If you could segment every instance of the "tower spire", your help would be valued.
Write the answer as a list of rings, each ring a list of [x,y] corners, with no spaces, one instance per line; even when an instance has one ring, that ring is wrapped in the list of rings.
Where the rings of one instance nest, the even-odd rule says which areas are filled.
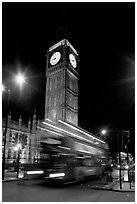
[[[35,130],[36,130],[36,109],[35,107],[34,112],[32,124],[32,129]]]

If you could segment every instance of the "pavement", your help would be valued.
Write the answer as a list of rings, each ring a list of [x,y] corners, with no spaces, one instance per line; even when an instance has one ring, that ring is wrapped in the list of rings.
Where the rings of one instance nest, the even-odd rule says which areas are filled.
[[[108,182],[107,183],[106,178],[101,178],[101,179],[89,182],[88,181],[87,187],[92,189],[101,190],[109,190],[113,191],[128,192],[135,192],[135,181],[133,181],[132,180],[131,185],[129,181],[123,181],[123,178],[122,181],[122,187],[120,190],[120,182],[118,178],[113,179],[113,182]],[[5,171],[5,180],[4,178],[3,182],[15,181],[22,180],[18,178],[17,177],[17,172],[13,172]],[[35,178],[31,178],[29,179],[33,179]],[[24,181],[24,178],[23,179]]]
[[[123,178],[122,181],[122,188],[120,188],[120,183],[119,179],[113,179],[113,182],[106,182],[104,178],[102,178],[102,179],[98,181],[93,185],[92,183],[90,184],[88,184],[88,188],[99,190],[107,190],[124,192],[135,192],[135,182],[131,182],[131,185],[129,181],[123,181]]]

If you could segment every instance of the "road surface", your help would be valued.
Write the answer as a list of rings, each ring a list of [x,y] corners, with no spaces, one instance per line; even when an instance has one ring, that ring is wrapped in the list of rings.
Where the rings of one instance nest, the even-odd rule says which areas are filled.
[[[2,187],[2,201],[5,202],[134,202],[135,200],[135,193],[133,192],[119,192],[98,190],[94,190],[89,188],[89,182],[80,184],[71,185],[63,187],[51,186],[47,186],[43,181],[39,180],[35,181],[24,181],[21,183],[17,182],[19,181],[3,182]]]

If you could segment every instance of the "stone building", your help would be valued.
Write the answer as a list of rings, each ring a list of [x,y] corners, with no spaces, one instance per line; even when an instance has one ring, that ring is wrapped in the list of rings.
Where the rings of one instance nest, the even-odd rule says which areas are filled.
[[[7,122],[6,138],[5,153],[5,163],[8,164],[12,163],[12,162],[17,160],[18,154],[18,152],[17,145],[20,144],[21,151],[20,152],[20,162],[23,163],[34,163],[34,160],[37,161],[38,157],[38,151],[37,149],[39,145],[39,140],[37,127],[38,121],[36,121],[36,116],[35,112],[33,118],[32,122],[29,120],[27,125],[22,123],[22,120],[20,116],[18,123],[17,121],[15,121],[11,120],[11,115],[8,115]],[[6,119],[2,119],[2,123],[3,141],[2,140],[3,150],[4,148],[5,128],[6,126]]]

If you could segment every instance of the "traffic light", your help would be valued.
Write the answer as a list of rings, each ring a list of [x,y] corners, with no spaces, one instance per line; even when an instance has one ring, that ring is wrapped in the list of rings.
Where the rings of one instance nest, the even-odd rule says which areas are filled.
[[[130,142],[130,131],[123,131],[124,135],[125,144],[126,144]]]

